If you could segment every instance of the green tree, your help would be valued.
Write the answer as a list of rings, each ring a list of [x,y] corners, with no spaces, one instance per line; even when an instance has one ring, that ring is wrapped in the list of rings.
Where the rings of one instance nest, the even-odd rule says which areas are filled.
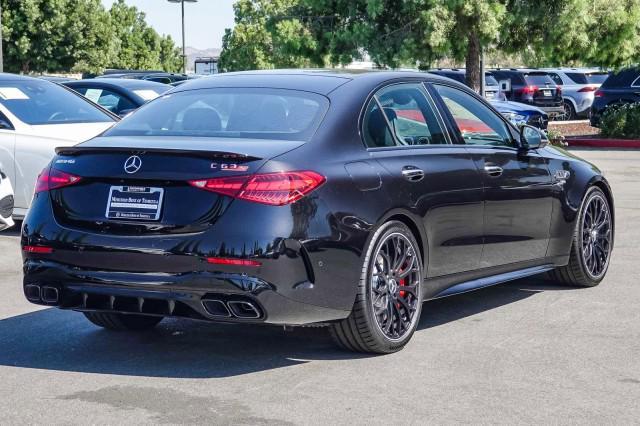
[[[317,47],[316,42],[308,29],[299,17],[290,17],[289,13],[298,13],[297,0],[239,0],[234,4],[235,20],[235,26],[233,30],[227,29],[223,38],[223,47],[220,59],[220,67],[229,71],[251,69],[298,67],[308,66],[314,64],[313,57]]]

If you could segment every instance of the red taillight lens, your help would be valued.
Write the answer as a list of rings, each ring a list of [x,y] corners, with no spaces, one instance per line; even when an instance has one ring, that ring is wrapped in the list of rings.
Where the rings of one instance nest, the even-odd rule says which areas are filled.
[[[49,254],[53,252],[53,250],[51,247],[41,246],[36,246],[26,245],[28,246],[23,246],[23,251],[27,253],[42,254]]]
[[[293,203],[320,186],[326,181],[325,177],[311,171],[297,171],[293,172],[265,173],[248,176],[241,176],[194,180],[188,182],[193,186],[202,189],[258,203],[278,206]]]
[[[35,193],[51,190],[75,184],[81,180],[81,177],[55,169],[47,167],[39,174],[35,187]]]
[[[581,93],[593,92],[597,90],[597,88],[593,86],[586,86],[577,91]]]
[[[532,85],[528,85],[530,86],[525,86],[522,90],[521,88],[521,93],[526,94],[534,94],[537,90],[538,92],[538,86]]]
[[[562,86],[557,86],[557,94],[560,95],[562,94]]]
[[[594,97],[603,97],[605,93],[600,90],[596,90],[594,94]]]
[[[221,258],[222,257],[206,257],[206,261],[211,264],[225,265],[246,266],[250,266],[257,267],[262,265],[262,263],[258,261],[245,259]]]

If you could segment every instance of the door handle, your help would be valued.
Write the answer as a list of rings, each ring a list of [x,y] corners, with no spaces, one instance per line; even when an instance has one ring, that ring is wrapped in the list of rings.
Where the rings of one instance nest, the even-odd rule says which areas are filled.
[[[406,179],[410,181],[415,182],[419,181],[423,179],[425,175],[424,171],[414,166],[405,166],[402,170],[402,176]]]
[[[487,174],[492,177],[497,177],[501,176],[503,172],[502,168],[498,166],[487,165],[483,168]]]

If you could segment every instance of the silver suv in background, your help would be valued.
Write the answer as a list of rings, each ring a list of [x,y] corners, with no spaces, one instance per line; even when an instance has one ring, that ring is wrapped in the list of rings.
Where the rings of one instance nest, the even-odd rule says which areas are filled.
[[[596,68],[546,68],[542,70],[547,72],[551,78],[557,85],[562,86],[562,91],[564,107],[564,113],[555,117],[556,120],[571,120],[588,117],[593,103],[595,92],[609,76],[609,73]]]

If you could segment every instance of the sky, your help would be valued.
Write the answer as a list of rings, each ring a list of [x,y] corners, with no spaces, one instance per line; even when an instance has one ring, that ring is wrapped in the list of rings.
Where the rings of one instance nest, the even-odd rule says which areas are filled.
[[[200,0],[196,3],[185,3],[185,17],[186,45],[200,49],[221,47],[225,28],[232,28],[234,20],[233,7],[234,0]],[[171,35],[177,45],[181,45],[181,9],[179,3],[170,3],[166,0],[126,0],[127,4],[136,7],[145,13],[147,23],[155,29],[158,33]],[[113,4],[114,0],[101,0],[107,9]]]

